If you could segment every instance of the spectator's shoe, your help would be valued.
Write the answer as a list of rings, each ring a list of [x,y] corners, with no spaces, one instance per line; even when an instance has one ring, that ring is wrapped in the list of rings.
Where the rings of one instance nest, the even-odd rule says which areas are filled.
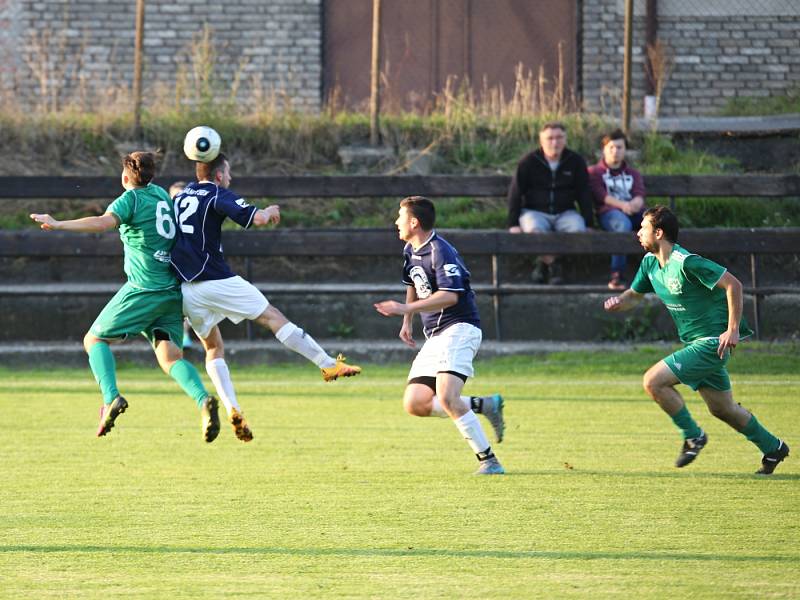
[[[220,422],[218,412],[218,401],[212,396],[208,396],[203,402],[201,406],[202,429],[204,441],[208,443],[213,442],[217,437],[220,431]]]
[[[474,475],[500,475],[505,474],[505,471],[498,459],[494,456],[480,462],[479,467],[474,473]]]
[[[359,366],[346,364],[346,358],[341,354],[339,354],[336,359],[336,364],[331,367],[321,369],[323,380],[327,382],[333,381],[341,377],[350,377],[360,374],[362,370]]]
[[[549,265],[549,276],[548,285],[560,285],[564,283],[562,266],[559,261],[555,261]]]
[[[762,467],[755,473],[762,475],[769,475],[773,473],[778,464],[784,460],[789,454],[789,447],[785,442],[781,441],[779,447],[773,452],[762,456]]]
[[[231,414],[229,416],[229,421],[233,428],[236,438],[244,442],[248,442],[253,439],[253,435],[242,413],[233,407]]]
[[[627,287],[626,281],[622,278],[621,273],[617,272],[612,272],[611,277],[608,283],[608,287],[610,290],[621,291],[625,290]]]
[[[100,416],[100,420],[96,436],[101,437],[109,433],[114,426],[116,418],[121,414],[125,412],[129,405],[123,396],[117,396],[112,403],[101,407]]]
[[[531,274],[531,280],[536,284],[543,284],[547,283],[548,279],[548,265],[542,261],[538,260]]]
[[[695,438],[685,439],[681,452],[676,461],[675,466],[679,468],[686,466],[695,460],[697,456],[707,443],[708,437],[706,433],[702,431],[701,436]]]
[[[496,440],[499,443],[503,441],[505,425],[503,413],[504,401],[500,394],[495,394],[485,398],[484,397],[482,414],[486,417],[494,431]]]

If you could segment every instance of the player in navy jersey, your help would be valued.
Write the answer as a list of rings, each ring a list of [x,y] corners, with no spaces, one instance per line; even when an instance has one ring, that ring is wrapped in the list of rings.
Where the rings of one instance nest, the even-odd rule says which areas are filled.
[[[376,311],[385,316],[403,316],[399,338],[410,347],[414,347],[412,320],[414,314],[420,313],[426,340],[411,366],[404,397],[404,409],[413,416],[450,417],[477,456],[480,465],[475,474],[488,475],[504,474],[504,469],[494,454],[475,413],[483,413],[493,427],[498,443],[502,441],[505,426],[503,416],[503,398],[498,394],[485,397],[461,396],[466,379],[474,374],[472,363],[482,340],[479,315],[474,292],[470,286],[470,273],[456,249],[434,231],[435,211],[433,203],[425,197],[413,196],[401,201],[396,225],[401,239],[407,242],[404,251],[403,281],[407,287],[405,303],[388,300],[375,304]]]
[[[171,262],[182,283],[183,309],[206,352],[206,369],[225,406],[236,436],[243,441],[250,441],[253,436],[238,404],[227,364],[224,359],[224,347],[218,324],[226,318],[236,324],[247,318],[271,330],[279,341],[318,366],[325,382],[361,373],[360,367],[346,364],[343,356],[333,358],[324,351],[311,336],[291,322],[251,284],[234,273],[225,261],[221,243],[221,227],[225,219],[229,218],[244,228],[280,222],[280,212],[277,204],[259,210],[228,188],[231,181],[230,165],[224,154],[220,155],[209,163],[196,163],[196,182],[189,183],[175,198],[175,214],[178,225],[177,239],[171,254]]]

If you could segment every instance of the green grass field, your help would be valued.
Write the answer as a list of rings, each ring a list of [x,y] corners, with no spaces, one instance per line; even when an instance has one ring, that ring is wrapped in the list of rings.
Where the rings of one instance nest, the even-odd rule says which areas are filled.
[[[495,449],[509,472],[505,477],[474,477],[475,460],[449,420],[412,418],[403,413],[400,400],[407,365],[368,365],[360,378],[324,385],[314,368],[297,365],[233,369],[242,404],[257,438],[248,445],[236,440],[228,426],[211,446],[201,442],[197,408],[157,369],[120,368],[120,384],[131,405],[109,437],[93,438],[99,397],[88,370],[0,371],[0,407],[5,430],[0,438],[3,479],[0,493],[0,597],[36,597],[513,598],[588,597],[795,598],[800,596],[800,359],[796,347],[743,349],[730,364],[738,399],[796,450],[770,479],[753,475],[761,455],[748,441],[708,415],[697,395],[682,387],[694,415],[711,436],[709,445],[696,463],[681,471],[671,466],[680,446],[678,431],[640,389],[641,373],[664,352],[651,348],[629,353],[566,353],[478,362],[478,377],[466,390],[476,394],[500,390],[507,399],[507,439]]]

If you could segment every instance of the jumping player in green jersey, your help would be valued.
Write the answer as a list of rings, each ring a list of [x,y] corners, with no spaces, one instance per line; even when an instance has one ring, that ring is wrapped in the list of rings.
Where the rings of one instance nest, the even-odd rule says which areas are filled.
[[[752,332],[743,318],[742,284],[722,266],[689,252],[677,244],[679,226],[676,216],[665,207],[657,206],[646,211],[638,235],[641,245],[648,251],[629,290],[605,301],[604,309],[611,312],[628,310],[637,304],[646,293],[653,292],[662,300],[676,324],[679,336],[685,346],[653,366],[645,373],[643,383],[645,390],[671,418],[683,434],[684,443],[675,465],[681,468],[691,463],[708,442],[708,435],[695,423],[675,385],[682,383],[699,392],[712,414],[729,425],[756,445],[763,454],[758,474],[769,475],[789,454],[789,446],[764,428],[754,415],[734,401],[726,365],[739,340],[751,336]]]
[[[180,286],[170,267],[170,252],[174,243],[176,231],[172,201],[163,189],[151,183],[155,173],[155,158],[152,153],[135,152],[124,157],[121,181],[125,192],[112,203],[103,215],[59,222],[48,214],[30,214],[31,218],[47,231],[54,230],[98,233],[118,228],[124,248],[124,269],[128,280],[101,312],[84,338],[84,347],[88,355],[91,369],[101,389],[103,399],[97,436],[104,436],[113,428],[116,418],[128,408],[128,403],[117,389],[115,359],[108,345],[140,333],[150,341],[160,365],[197,404],[201,411],[202,431],[206,442],[214,441],[219,432],[218,401],[206,391],[194,366],[183,358],[181,347],[183,332],[182,298]]]

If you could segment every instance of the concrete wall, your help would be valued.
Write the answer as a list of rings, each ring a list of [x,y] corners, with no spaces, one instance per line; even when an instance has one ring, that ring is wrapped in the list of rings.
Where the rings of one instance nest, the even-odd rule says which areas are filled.
[[[658,0],[658,37],[671,50],[674,60],[672,73],[666,84],[660,111],[661,116],[697,115],[715,113],[730,97],[764,97],[785,92],[800,85],[800,2],[782,0]],[[624,18],[623,0],[584,1],[583,89],[586,108],[618,114],[621,94]],[[635,115],[642,115],[644,88],[645,1],[637,0],[634,4],[634,35],[633,98]]]
[[[288,97],[294,107],[316,111],[320,106],[321,56],[321,33],[320,0],[227,0],[221,3],[202,0],[174,0],[164,2],[146,1],[145,32],[145,93],[174,99],[175,85],[182,86],[187,97],[200,87],[193,80],[193,67],[204,63],[197,58],[204,26],[211,27],[212,52],[216,55],[215,75],[223,95],[227,96],[238,78],[238,102],[265,102],[276,93],[281,93],[280,102]],[[129,100],[128,91],[131,87],[135,25],[135,2],[131,0],[0,0],[0,90],[6,98],[12,93],[36,106],[47,100],[50,105],[77,102],[84,104]]]

